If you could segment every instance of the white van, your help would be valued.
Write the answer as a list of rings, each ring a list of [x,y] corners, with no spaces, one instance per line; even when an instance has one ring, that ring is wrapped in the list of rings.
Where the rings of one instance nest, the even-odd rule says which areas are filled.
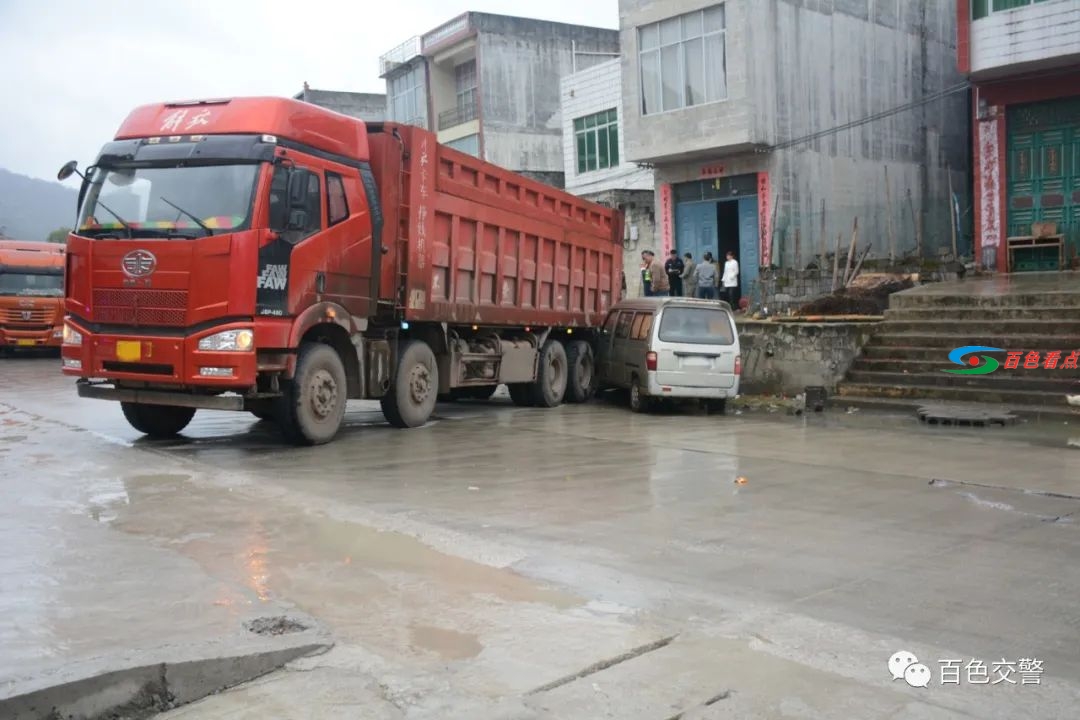
[[[629,390],[631,410],[642,413],[657,401],[691,399],[704,401],[709,409],[723,412],[726,400],[738,395],[741,370],[741,354],[736,325],[730,307],[726,302],[679,297],[647,297],[620,302],[609,311],[598,339],[597,354],[597,376],[600,389],[621,388]]]

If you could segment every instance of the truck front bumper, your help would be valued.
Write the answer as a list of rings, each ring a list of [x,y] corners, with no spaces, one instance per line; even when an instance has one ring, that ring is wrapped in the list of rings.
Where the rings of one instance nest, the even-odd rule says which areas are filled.
[[[199,395],[177,392],[123,388],[81,381],[77,385],[78,396],[86,398],[155,405],[190,407],[201,409],[232,410],[239,411],[245,408],[245,398],[238,395]]]
[[[62,342],[62,327],[51,328],[47,330],[21,330],[15,327],[0,328],[0,347],[29,348],[61,347]]]

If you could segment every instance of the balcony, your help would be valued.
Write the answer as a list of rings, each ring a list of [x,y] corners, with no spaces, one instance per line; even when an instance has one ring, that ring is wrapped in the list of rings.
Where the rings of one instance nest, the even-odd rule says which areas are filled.
[[[971,40],[971,73],[977,78],[987,78],[1021,72],[1062,67],[1076,62],[1080,57],[1080,34],[1076,30],[1080,25],[1080,4],[1073,2],[1034,2],[1026,5],[1019,4],[1008,9],[989,12],[973,20]]]
[[[443,130],[457,126],[478,119],[478,108],[476,102],[470,102],[446,111],[440,112],[438,116],[438,126],[439,130]]]
[[[396,68],[406,64],[411,60],[421,55],[422,49],[420,36],[414,36],[405,42],[379,57],[379,76],[384,77],[392,72]]]

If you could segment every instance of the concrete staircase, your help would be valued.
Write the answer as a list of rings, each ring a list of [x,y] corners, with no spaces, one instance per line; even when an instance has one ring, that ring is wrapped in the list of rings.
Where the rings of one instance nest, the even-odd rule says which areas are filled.
[[[953,283],[937,288],[925,286],[892,295],[886,317],[838,387],[836,403],[858,405],[882,404],[907,405],[953,402],[993,403],[1049,413],[1073,413],[1066,401],[1066,394],[1080,394],[1080,371],[1061,369],[1061,361],[1071,352],[1080,348],[1080,279],[1075,286],[1060,283],[1049,289],[1039,284],[1010,284],[1005,292],[979,292],[996,288],[991,285]],[[948,352],[965,344],[1041,353],[1039,369],[1005,369],[1006,353],[981,353],[998,359],[1002,366],[992,373],[981,375],[957,375],[940,371],[960,367],[948,361]],[[1057,370],[1042,367],[1047,351],[1061,351]]]

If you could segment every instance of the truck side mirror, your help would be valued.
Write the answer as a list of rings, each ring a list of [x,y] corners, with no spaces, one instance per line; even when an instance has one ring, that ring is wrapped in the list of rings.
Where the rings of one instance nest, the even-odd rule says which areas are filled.
[[[302,231],[307,229],[308,223],[308,214],[306,210],[298,209],[291,209],[289,213],[288,225],[287,230],[292,231]]]
[[[305,207],[307,203],[308,190],[309,180],[311,173],[305,170],[294,169],[289,175],[288,186],[289,208],[300,207]]]

